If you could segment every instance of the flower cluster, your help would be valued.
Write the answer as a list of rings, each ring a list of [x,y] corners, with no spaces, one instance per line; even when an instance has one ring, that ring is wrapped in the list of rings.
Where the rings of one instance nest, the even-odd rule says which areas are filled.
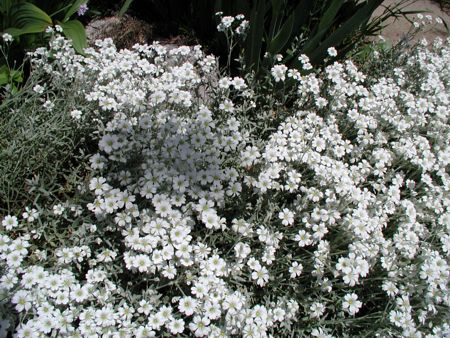
[[[40,49],[34,54],[33,67],[44,69],[51,77],[65,77],[87,84],[79,94],[92,109],[81,107],[64,112],[77,122],[95,124],[99,150],[90,157],[90,177],[80,186],[78,199],[59,202],[47,208],[29,207],[21,216],[7,215],[2,219],[0,241],[1,293],[21,320],[16,332],[17,337],[62,335],[72,337],[186,335],[201,337],[266,337],[288,333],[318,337],[373,335],[444,337],[450,332],[446,321],[450,300],[448,291],[450,214],[448,166],[450,162],[449,135],[450,42],[436,41],[433,51],[420,47],[405,64],[380,79],[362,73],[351,61],[333,63],[323,71],[305,74],[278,63],[270,73],[273,86],[284,86],[287,76],[297,82],[289,105],[283,106],[286,118],[276,126],[270,113],[264,122],[273,129],[268,137],[261,136],[248,115],[258,101],[258,89],[240,77],[220,76],[216,58],[204,55],[200,47],[181,47],[170,50],[156,43],[118,52],[110,40],[97,41],[97,48],[87,49],[84,57],[75,54],[66,40],[56,36],[49,50]],[[223,17],[222,29],[229,29],[237,18]],[[300,57],[305,70],[311,67],[306,56]],[[273,96],[272,101],[273,107],[282,105]]]

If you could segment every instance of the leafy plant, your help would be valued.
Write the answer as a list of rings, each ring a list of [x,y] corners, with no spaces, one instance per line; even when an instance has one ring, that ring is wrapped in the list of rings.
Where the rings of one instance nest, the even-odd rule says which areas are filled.
[[[309,56],[312,64],[321,64],[326,56],[326,52],[329,47],[336,47],[342,56],[359,42],[363,41],[368,36],[375,35],[383,26],[387,19],[407,14],[403,7],[412,0],[401,0],[395,4],[385,8],[384,12],[378,17],[372,17],[375,10],[382,5],[383,0],[328,0],[320,1],[302,0],[298,1],[288,0],[197,0],[188,2],[176,0],[147,0],[133,4],[142,19],[153,21],[161,20],[161,26],[168,26],[169,34],[176,33],[180,26],[186,31],[190,28],[203,43],[210,47],[213,52],[226,57],[228,49],[223,37],[214,30],[218,23],[214,13],[222,12],[224,16],[234,16],[242,13],[251,24],[246,39],[242,44],[246,69],[258,72],[261,67],[267,69],[271,66],[270,58],[264,59],[266,53],[273,56],[279,54],[284,56],[283,62],[299,69],[298,55],[305,54]]]
[[[172,336],[383,337],[449,337],[448,281],[450,247],[448,197],[449,134],[450,43],[439,41],[385,60],[390,68],[376,76],[362,72],[349,59],[303,74],[280,63],[254,82],[229,74],[218,74],[216,59],[197,48],[181,47],[170,51],[158,44],[139,46],[131,51],[117,50],[109,39],[98,43],[98,49],[78,57],[63,38],[57,38],[49,51],[42,49],[34,53],[35,69],[54,79],[59,91],[35,89],[21,102],[14,96],[4,115],[10,119],[27,116],[28,107],[34,107],[32,116],[63,118],[72,107],[84,111],[73,128],[83,121],[94,129],[92,135],[98,146],[91,157],[89,178],[71,181],[80,187],[71,199],[55,199],[43,207],[40,199],[19,211],[0,216],[0,295],[0,316],[19,337],[35,332],[42,336]],[[0,137],[0,152],[18,134],[22,143],[0,161],[20,168],[29,162],[16,163],[15,159],[40,155],[42,144],[57,145],[71,137],[70,127],[48,132],[44,125],[12,122]],[[296,81],[292,91],[281,97],[263,88],[281,88],[289,78]],[[31,125],[42,132],[41,142],[27,132]],[[257,123],[247,120],[251,109],[262,113]],[[265,95],[266,106],[258,105],[260,95]],[[291,96],[292,105],[284,105],[285,96]],[[55,105],[53,114],[48,112],[50,99]],[[56,159],[65,154],[62,148]]]
[[[5,36],[11,37],[14,42],[8,41],[8,53],[5,52],[5,47],[2,47],[2,53],[3,59],[0,63],[0,86],[9,85],[8,90],[12,93],[16,93],[28,75],[27,66],[24,62],[26,53],[31,50],[46,43],[45,33],[47,29],[57,25],[61,27],[65,36],[72,41],[73,46],[78,53],[83,53],[83,48],[86,47],[86,35],[84,27],[82,23],[76,19],[71,19],[74,15],[87,0],[78,0],[67,2],[30,1],[12,0],[0,0],[0,28]]]
[[[84,157],[80,151],[88,144],[90,127],[77,117],[89,105],[80,97],[74,95],[83,84],[73,79],[61,78],[52,78],[42,71],[34,69],[27,81],[16,95],[6,95],[0,106],[0,213],[9,211],[20,210],[24,204],[36,202],[43,204],[50,199],[56,199],[73,193],[74,186],[70,184],[73,178],[83,174],[84,166],[83,161]],[[15,71],[15,76],[20,76],[19,71]],[[0,80],[6,80],[0,73]]]
[[[20,1],[15,2],[2,0],[2,25],[4,32],[11,34],[14,38],[18,38],[26,34],[41,33],[45,32],[47,28],[56,25],[62,26],[63,34],[69,39],[71,39],[74,47],[77,52],[82,53],[84,47],[86,47],[86,35],[83,24],[76,19],[70,19],[87,0],[76,0],[69,3],[52,14],[48,14],[35,4],[27,1],[24,2]]]
[[[4,34],[2,37],[3,42],[0,46],[0,52],[2,55],[4,62],[5,63],[0,65],[0,87],[9,86],[8,90],[12,93],[16,93],[20,85],[23,81],[23,63],[18,67],[14,64],[12,65],[9,63],[8,56],[12,38],[9,34]]]
[[[342,56],[365,37],[375,35],[383,27],[383,23],[390,17],[396,17],[409,13],[403,10],[404,6],[409,0],[401,1],[395,5],[386,8],[383,14],[375,18],[371,19],[375,10],[382,4],[383,0],[369,0],[365,1],[351,0],[330,0],[319,2],[304,0],[300,1],[278,0],[260,0],[254,2],[250,17],[250,29],[244,45],[244,58],[247,69],[251,69],[258,73],[261,66],[268,68],[272,64],[265,64],[263,56],[267,53],[273,56],[279,54],[284,56],[283,62],[288,65],[300,69],[301,64],[298,58],[301,54],[306,54],[310,59],[311,63],[316,65],[322,63],[327,56],[327,48],[336,47]]]
[[[12,87],[10,89],[12,93],[16,93],[20,84],[23,82],[23,72],[21,68],[17,69],[12,69],[7,66],[8,65],[3,65],[1,66],[0,67],[0,87],[7,85],[9,85]]]

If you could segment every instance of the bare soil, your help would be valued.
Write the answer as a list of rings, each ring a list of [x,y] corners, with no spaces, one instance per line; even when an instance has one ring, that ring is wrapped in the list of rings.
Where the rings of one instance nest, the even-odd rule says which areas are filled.
[[[419,11],[424,11],[423,15],[431,15],[433,18],[433,24],[427,25],[425,31],[418,34],[415,40],[419,40],[424,38],[430,41],[437,37],[445,38],[449,37],[449,32],[444,24],[437,24],[434,18],[441,18],[447,25],[450,29],[450,12],[446,9],[441,7],[438,2],[427,0],[416,0],[405,8],[406,10]],[[385,39],[394,43],[401,39],[411,27],[411,22],[407,19],[411,20],[418,15],[413,14],[408,16],[408,19],[403,18],[391,19],[388,26],[384,28],[381,34]],[[385,0],[382,6],[387,6],[399,3],[399,0]],[[384,9],[380,8],[375,11],[374,15],[382,13]]]

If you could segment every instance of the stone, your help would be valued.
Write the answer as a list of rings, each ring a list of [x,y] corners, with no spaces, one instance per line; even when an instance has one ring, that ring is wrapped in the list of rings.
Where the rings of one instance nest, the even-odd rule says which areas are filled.
[[[131,49],[132,46],[138,43],[141,44],[145,44],[150,43],[153,39],[153,29],[151,25],[144,21],[132,17],[128,15],[116,16],[107,17],[91,21],[86,27],[86,33],[89,46],[94,46],[95,40],[108,38],[112,38],[118,50],[123,49]]]

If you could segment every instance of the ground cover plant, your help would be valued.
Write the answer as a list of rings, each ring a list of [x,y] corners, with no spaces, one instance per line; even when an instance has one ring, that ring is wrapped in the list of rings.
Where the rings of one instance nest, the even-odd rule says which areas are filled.
[[[57,198],[64,198],[75,191],[77,182],[86,172],[84,162],[89,153],[90,149],[96,149],[96,145],[90,135],[95,130],[88,124],[76,119],[76,114],[82,114],[84,109],[90,109],[89,105],[80,93],[83,89],[84,83],[60,76],[53,76],[47,73],[42,69],[35,69],[26,83],[17,93],[9,86],[9,91],[4,88],[4,99],[0,104],[0,156],[2,160],[0,164],[0,213],[18,212],[31,203],[44,204]]]
[[[425,42],[392,61],[397,65],[381,76],[362,72],[350,61],[332,62],[337,50],[329,47],[330,66],[316,72],[305,55],[300,56],[302,70],[290,69],[275,59],[268,77],[257,81],[250,72],[244,79],[219,73],[216,57],[204,54],[199,46],[168,50],[159,44],[134,46],[133,50],[117,51],[111,40],[97,41],[97,46],[78,56],[63,37],[55,35],[49,47],[36,50],[31,65],[44,78],[63,79],[78,86],[69,87],[74,106],[65,110],[74,122],[74,131],[92,127],[91,137],[97,145],[89,160],[89,177],[77,179],[77,191],[66,199],[28,205],[26,209],[2,216],[0,240],[0,288],[3,320],[18,337],[150,337],[154,336],[335,337],[355,336],[406,337],[444,337],[449,335],[448,257],[450,250],[449,149],[450,40],[437,40],[428,47]],[[235,29],[243,18],[223,17],[221,29]]]

